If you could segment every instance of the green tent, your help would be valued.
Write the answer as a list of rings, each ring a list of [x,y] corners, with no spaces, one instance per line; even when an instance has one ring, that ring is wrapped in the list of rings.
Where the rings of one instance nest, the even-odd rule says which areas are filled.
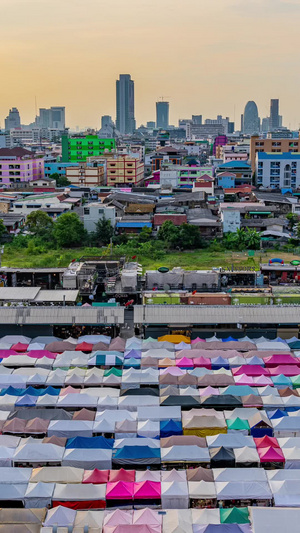
[[[246,420],[241,419],[238,417],[234,419],[230,419],[226,420],[227,425],[228,429],[235,430],[250,430],[249,422]]]
[[[250,523],[248,509],[247,507],[239,508],[233,507],[235,508],[221,509],[220,510],[220,520],[221,524],[228,523],[232,524],[234,523],[239,524],[243,524]]]
[[[300,375],[296,376],[293,376],[290,378],[292,382],[293,387],[294,389],[299,388],[300,388]]]
[[[123,376],[122,375],[122,369],[118,369],[118,368],[113,367],[108,370],[105,370],[103,376],[106,377],[112,375],[119,377]]]

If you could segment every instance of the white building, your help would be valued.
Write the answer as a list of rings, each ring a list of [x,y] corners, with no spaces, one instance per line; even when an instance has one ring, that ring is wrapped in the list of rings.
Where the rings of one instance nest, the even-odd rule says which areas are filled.
[[[83,213],[82,217],[84,224],[85,229],[89,232],[95,232],[97,222],[103,218],[110,220],[111,224],[114,229],[116,221],[115,206],[107,206],[100,203],[94,202],[96,203],[90,203],[83,207]]]
[[[277,153],[272,153],[258,152],[256,155],[256,169],[257,185],[269,188],[278,189],[295,189],[300,187],[300,153],[293,152]]]
[[[231,209],[222,209],[221,212],[221,218],[223,225],[223,233],[234,232],[234,233],[239,229],[240,229],[241,222],[240,221],[241,219],[239,210]]]

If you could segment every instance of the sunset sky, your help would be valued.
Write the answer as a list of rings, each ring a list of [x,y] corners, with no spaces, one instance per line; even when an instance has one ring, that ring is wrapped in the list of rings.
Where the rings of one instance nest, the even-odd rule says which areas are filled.
[[[67,124],[71,128],[88,126],[99,127],[101,114],[110,114],[115,119],[115,81],[120,73],[130,73],[135,83],[135,105],[137,126],[155,118],[155,101],[161,96],[170,101],[170,123],[177,125],[179,118],[189,118],[193,114],[202,114],[204,118],[215,118],[218,113],[229,117],[240,127],[240,116],[247,100],[256,100],[261,118],[269,114],[269,98],[279,98],[285,126],[298,129],[300,122],[299,94],[300,80],[299,57],[300,39],[300,0],[0,0],[0,118],[1,128],[10,107],[17,106],[24,124],[34,121],[36,96],[38,108],[65,104]]]

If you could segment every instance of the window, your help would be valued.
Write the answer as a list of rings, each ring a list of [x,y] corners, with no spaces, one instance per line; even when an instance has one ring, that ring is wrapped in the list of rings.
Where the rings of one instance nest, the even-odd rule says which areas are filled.
[[[288,164],[286,164],[284,170],[284,187],[290,187],[291,185],[291,166]]]
[[[104,208],[103,210],[102,208],[98,210],[98,212],[100,215],[104,215]]]
[[[90,215],[90,208],[84,208],[84,215]]]

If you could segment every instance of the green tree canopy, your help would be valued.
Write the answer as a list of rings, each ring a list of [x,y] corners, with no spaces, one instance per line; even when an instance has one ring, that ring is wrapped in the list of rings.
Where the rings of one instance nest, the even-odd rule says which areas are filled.
[[[0,219],[0,240],[2,239],[3,235],[7,233],[7,231],[6,227],[3,222],[3,219]]]
[[[66,178],[66,176],[58,174],[59,173],[54,173],[49,176],[50,179],[54,179],[56,182],[56,186],[59,187],[66,187],[72,183]]]
[[[51,217],[41,210],[37,210],[30,213],[27,217],[26,224],[29,231],[35,235],[45,235],[52,232],[53,226],[53,221]]]
[[[143,243],[151,241],[152,233],[152,229],[145,226],[144,226],[138,236],[138,241],[139,243]]]
[[[58,246],[63,247],[75,247],[81,245],[83,245],[86,238],[86,232],[83,223],[75,212],[70,213],[65,213],[59,216],[57,220],[54,225],[53,234]]]
[[[294,226],[299,222],[299,218],[297,214],[293,213],[288,213],[286,216],[286,217],[288,221],[289,230],[292,231],[293,231]]]
[[[114,230],[109,219],[103,217],[94,225],[96,226],[95,231],[95,237],[98,242],[102,245],[108,245],[114,233]]]
[[[223,243],[227,249],[234,250],[242,251],[247,249],[258,250],[260,246],[261,233],[258,232],[254,229],[247,228],[246,231],[243,227],[242,229],[238,229],[235,233],[230,232],[225,234],[223,239]]]
[[[175,247],[179,245],[178,243],[179,237],[179,227],[175,226],[173,222],[169,220],[166,220],[162,225],[159,230],[158,235],[158,239],[162,240],[167,244],[172,247]]]

